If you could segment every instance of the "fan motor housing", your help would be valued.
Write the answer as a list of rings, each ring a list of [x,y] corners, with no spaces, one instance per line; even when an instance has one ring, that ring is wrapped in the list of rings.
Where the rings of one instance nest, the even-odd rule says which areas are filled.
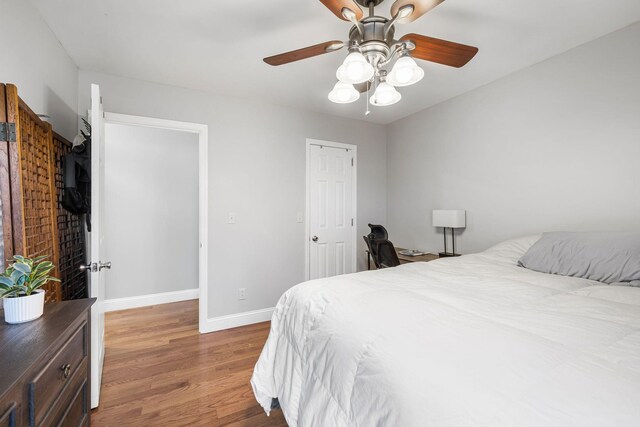
[[[368,8],[370,3],[374,3],[374,6],[377,6],[385,0],[355,0],[358,4],[366,8]]]
[[[385,39],[384,28],[389,19],[379,16],[371,16],[360,20],[364,30],[362,37],[357,27],[353,26],[349,33],[350,43],[358,45],[362,54],[373,60],[378,57],[377,61],[383,60],[387,58],[390,52],[389,45]],[[394,32],[394,27],[390,28],[386,38],[388,40],[393,40]]]

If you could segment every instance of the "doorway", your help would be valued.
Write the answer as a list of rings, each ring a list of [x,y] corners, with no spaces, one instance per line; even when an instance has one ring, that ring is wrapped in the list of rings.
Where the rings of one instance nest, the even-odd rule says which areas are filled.
[[[113,265],[109,286],[106,290],[105,310],[110,311],[199,298],[199,329],[202,333],[207,317],[207,157],[207,125],[111,113],[105,113],[105,195],[106,215],[104,232],[110,237],[106,241]]]
[[[356,272],[357,188],[357,149],[355,145],[307,139],[306,184],[306,257],[306,279],[309,280]]]

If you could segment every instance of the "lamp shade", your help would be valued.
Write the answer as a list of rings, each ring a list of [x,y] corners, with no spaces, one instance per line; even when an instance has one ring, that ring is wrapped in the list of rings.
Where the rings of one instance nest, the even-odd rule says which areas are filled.
[[[336,76],[341,82],[349,84],[357,84],[365,82],[373,77],[375,70],[371,64],[369,64],[363,54],[359,52],[351,52],[345,59],[342,65],[337,69]]]
[[[333,89],[328,95],[329,100],[335,103],[344,104],[354,102],[360,98],[360,93],[350,84],[345,83],[338,81],[335,85]]]
[[[399,87],[411,85],[421,80],[424,76],[424,72],[416,63],[414,59],[409,56],[403,56],[397,60],[391,71],[387,77],[387,82],[394,86]]]
[[[377,106],[387,106],[392,105],[396,103],[401,100],[401,95],[393,86],[383,81],[378,85],[373,95],[370,98],[370,104]]]
[[[458,228],[466,228],[466,210],[432,210],[432,225],[435,227]]]

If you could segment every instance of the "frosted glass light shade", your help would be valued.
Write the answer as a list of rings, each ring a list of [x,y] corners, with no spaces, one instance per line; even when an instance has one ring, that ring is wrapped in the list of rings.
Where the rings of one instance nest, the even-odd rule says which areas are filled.
[[[392,85],[398,87],[408,86],[418,82],[424,77],[424,72],[416,63],[414,59],[408,56],[403,56],[397,60],[387,78],[386,81]]]
[[[401,100],[401,95],[393,86],[386,82],[381,82],[376,89],[373,95],[371,96],[370,101],[371,104],[377,106],[387,106],[392,105],[396,103]]]
[[[359,99],[360,94],[351,84],[347,84],[339,81],[335,85],[332,91],[328,95],[329,100],[335,103],[344,104],[353,102]]]
[[[466,210],[432,210],[432,223],[433,227],[460,228],[466,228]]]
[[[373,77],[375,71],[373,67],[360,52],[351,52],[345,59],[342,65],[338,69],[336,73],[337,79],[344,83],[353,84],[362,83],[369,80]]]

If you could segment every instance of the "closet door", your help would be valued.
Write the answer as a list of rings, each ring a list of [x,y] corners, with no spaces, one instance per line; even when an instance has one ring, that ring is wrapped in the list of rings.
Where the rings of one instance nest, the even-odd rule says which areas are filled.
[[[353,177],[354,173],[353,160],[353,150],[312,144],[309,146],[308,183],[309,235],[309,279],[316,279],[355,272],[353,258],[354,231]]]

